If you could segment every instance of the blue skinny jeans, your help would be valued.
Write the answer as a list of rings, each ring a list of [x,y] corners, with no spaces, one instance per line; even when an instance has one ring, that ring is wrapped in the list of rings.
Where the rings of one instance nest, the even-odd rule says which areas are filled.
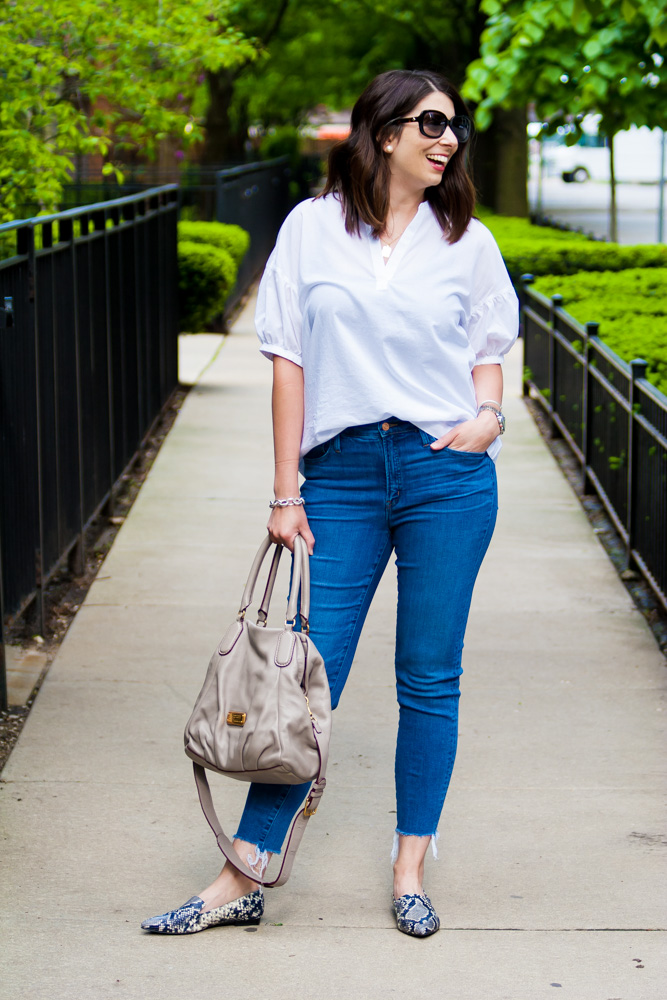
[[[395,762],[397,834],[435,836],[455,760],[458,728],[459,681],[464,634],[475,580],[493,532],[497,510],[495,465],[487,454],[429,449],[434,438],[407,422],[388,417],[387,421],[351,428],[312,450],[304,459],[305,482],[302,488],[308,519],[316,541],[311,563],[310,635],[325,661],[334,709],[338,705],[352,662],[366,614],[393,549],[396,553],[398,592],[395,664],[399,717]],[[257,846],[258,850],[279,853],[291,819],[310,788],[309,783],[293,786],[252,783],[236,836]]]

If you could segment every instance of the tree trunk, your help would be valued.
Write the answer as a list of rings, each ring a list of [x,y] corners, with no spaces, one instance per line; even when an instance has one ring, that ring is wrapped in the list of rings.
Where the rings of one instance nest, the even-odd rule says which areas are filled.
[[[230,109],[234,93],[235,76],[227,70],[222,70],[216,73],[207,73],[210,99],[205,122],[205,138],[201,164],[220,164],[234,162],[242,162],[245,158],[244,144],[246,139],[245,130],[233,129],[230,117]]]
[[[248,124],[246,107],[235,106],[236,122],[232,123],[230,112],[234,96],[235,83],[239,75],[251,64],[247,62],[232,71],[223,69],[216,73],[208,72],[209,102],[205,124],[206,134],[202,156],[202,164],[219,164],[245,161]],[[267,12],[266,6],[256,5],[255,14],[260,13],[260,23],[251,28],[252,18],[242,29],[247,38],[256,38],[259,49],[268,49],[271,42],[279,30],[291,0],[277,0],[277,10],[273,11],[273,4]]]
[[[525,108],[508,110],[498,109],[494,115],[498,124],[495,153],[497,166],[495,177],[494,206],[499,215],[528,217],[527,182],[528,160],[527,120]]]
[[[612,242],[618,242],[617,219],[616,186],[616,182],[614,152],[614,135],[613,133],[608,136],[609,148],[610,180],[610,204],[609,227],[609,237]]]
[[[528,161],[528,149],[525,109],[502,110],[496,109],[491,127],[485,132],[477,134],[472,159],[474,178],[482,204],[502,215],[524,217],[528,215],[527,179]]]

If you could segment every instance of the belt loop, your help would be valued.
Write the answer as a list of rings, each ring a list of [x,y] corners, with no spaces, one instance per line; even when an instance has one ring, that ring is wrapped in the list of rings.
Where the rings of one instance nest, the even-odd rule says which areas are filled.
[[[335,436],[333,443],[333,448],[336,453],[341,453],[341,437],[340,433]]]

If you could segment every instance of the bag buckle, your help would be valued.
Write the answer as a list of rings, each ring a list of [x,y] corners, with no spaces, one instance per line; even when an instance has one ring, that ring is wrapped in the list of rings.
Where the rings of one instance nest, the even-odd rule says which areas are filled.
[[[317,810],[326,782],[322,778],[320,783],[312,788],[306,800],[303,812],[304,818],[309,818],[314,815]]]
[[[246,713],[230,711],[227,715],[226,719],[227,725],[242,727],[244,726],[247,718]]]

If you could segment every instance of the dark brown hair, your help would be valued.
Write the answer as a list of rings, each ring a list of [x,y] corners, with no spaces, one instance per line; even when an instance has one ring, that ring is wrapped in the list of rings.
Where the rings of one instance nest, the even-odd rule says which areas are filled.
[[[344,209],[346,231],[359,235],[361,221],[372,227],[373,235],[378,236],[385,226],[389,209],[389,186],[391,173],[387,156],[383,152],[383,145],[390,137],[401,133],[403,125],[386,126],[393,119],[407,116],[422,98],[435,91],[443,93],[452,100],[457,115],[471,116],[459,93],[445,77],[430,71],[392,70],[379,75],[367,86],[352,109],[350,135],[330,149],[327,181],[321,196],[333,193],[340,198]],[[466,143],[461,143],[450,160],[439,184],[425,188],[425,196],[449,242],[456,243],[466,230],[475,209],[475,190],[466,168]]]

